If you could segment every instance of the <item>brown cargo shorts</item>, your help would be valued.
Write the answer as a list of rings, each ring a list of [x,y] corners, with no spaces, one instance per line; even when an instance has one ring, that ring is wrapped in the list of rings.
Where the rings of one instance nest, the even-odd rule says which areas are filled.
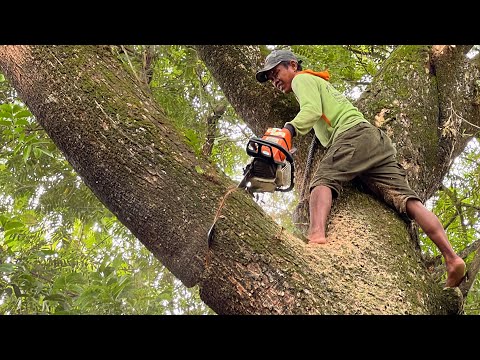
[[[371,191],[382,199],[390,206],[394,208],[402,215],[406,215],[406,200],[413,198],[421,201],[417,194],[410,187],[406,179],[406,172],[396,159],[396,151],[389,137],[381,130],[367,122],[362,122],[338,135],[334,142],[327,151],[312,179],[310,186],[310,192],[315,186],[324,185],[332,189],[332,197],[337,197],[342,190],[342,184],[358,177]]]

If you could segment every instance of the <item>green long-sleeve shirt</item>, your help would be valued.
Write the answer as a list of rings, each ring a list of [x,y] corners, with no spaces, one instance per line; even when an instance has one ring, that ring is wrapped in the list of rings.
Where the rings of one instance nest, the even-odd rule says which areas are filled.
[[[295,128],[297,134],[305,135],[313,128],[318,139],[324,147],[329,147],[340,133],[361,122],[367,122],[362,113],[342,94],[337,90],[327,81],[320,77],[310,74],[304,73],[296,75],[292,81],[292,89],[300,106],[300,111],[292,121],[286,123],[285,125],[290,124]]]

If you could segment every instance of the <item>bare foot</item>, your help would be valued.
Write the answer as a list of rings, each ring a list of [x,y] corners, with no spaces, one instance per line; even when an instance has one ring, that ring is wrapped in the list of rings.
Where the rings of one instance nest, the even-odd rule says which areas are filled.
[[[457,257],[450,261],[446,264],[447,274],[448,274],[445,287],[457,287],[462,281],[465,274],[466,267],[465,263],[462,258],[457,256]]]
[[[321,244],[325,244],[327,241],[325,237],[321,236],[317,236],[313,235],[313,236],[310,235],[306,237],[309,241],[308,244],[310,245]]]

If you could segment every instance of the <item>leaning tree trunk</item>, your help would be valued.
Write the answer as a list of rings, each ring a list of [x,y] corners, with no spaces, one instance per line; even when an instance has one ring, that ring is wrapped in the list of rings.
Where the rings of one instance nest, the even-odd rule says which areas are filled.
[[[236,186],[205,159],[195,155],[152,99],[135,81],[107,47],[75,46],[2,46],[0,50],[0,67],[36,118],[87,185],[96,195],[169,270],[187,286],[200,285],[202,300],[219,314],[344,314],[361,313],[396,314],[400,313],[431,314],[456,313],[459,309],[458,299],[446,292],[430,278],[403,223],[387,208],[368,196],[353,190],[334,210],[330,229],[335,235],[327,246],[310,247],[281,228],[243,191],[226,192]],[[207,247],[207,232],[222,200],[224,200],[211,248]]]

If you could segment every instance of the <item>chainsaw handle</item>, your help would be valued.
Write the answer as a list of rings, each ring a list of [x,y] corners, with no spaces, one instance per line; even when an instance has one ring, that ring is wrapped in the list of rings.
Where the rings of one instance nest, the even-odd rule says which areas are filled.
[[[290,152],[282,146],[277,143],[266,140],[259,138],[251,138],[247,144],[246,150],[247,154],[253,157],[263,158],[267,160],[271,159],[278,164],[283,164],[277,161],[273,158],[273,151],[272,146],[282,152],[285,156],[287,161],[293,165],[293,158]],[[262,146],[268,147],[270,151],[270,156],[262,152]]]

